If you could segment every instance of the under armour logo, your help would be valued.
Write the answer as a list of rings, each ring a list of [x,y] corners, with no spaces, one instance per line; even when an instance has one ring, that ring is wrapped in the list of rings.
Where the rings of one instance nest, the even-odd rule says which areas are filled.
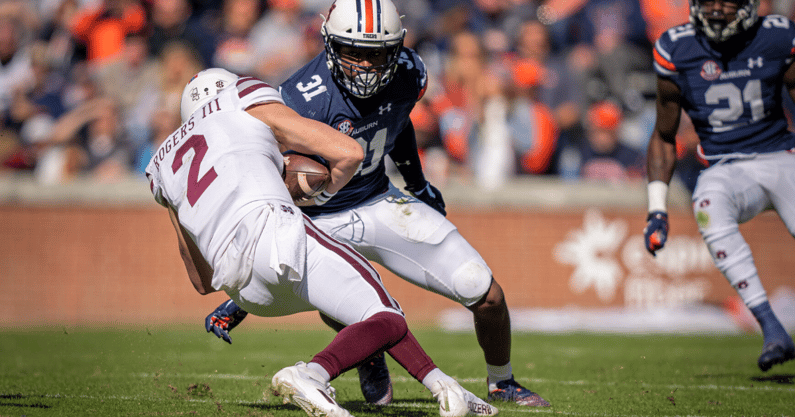
[[[748,67],[749,69],[753,69],[755,65],[760,68],[763,66],[763,57],[760,56],[755,59],[751,58],[748,58]]]
[[[383,106],[379,106],[379,115],[383,115],[385,111],[386,112],[391,112],[391,103],[387,103],[385,107]]]

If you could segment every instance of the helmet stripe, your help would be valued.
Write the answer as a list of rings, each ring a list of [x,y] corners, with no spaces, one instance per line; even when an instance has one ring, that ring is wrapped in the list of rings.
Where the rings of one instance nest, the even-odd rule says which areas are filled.
[[[362,8],[361,1],[356,1],[357,22],[357,33],[361,33],[362,31],[362,19],[363,21]]]
[[[374,25],[373,18],[373,0],[364,0],[365,14],[364,19],[365,17],[365,28],[364,33],[373,33],[373,23]]]
[[[382,26],[381,28],[382,20],[382,12],[381,7],[382,5],[380,0],[372,0],[375,1],[376,11],[375,21],[377,25],[376,29],[378,33],[382,33]]]
[[[239,78],[236,84],[238,88],[238,92],[239,98],[243,98],[249,94],[262,88],[272,88],[271,86],[254,77],[249,76]]]
[[[362,33],[380,33],[382,30],[381,26],[382,5],[380,0],[360,0],[356,2],[356,8],[358,20],[357,23],[357,32]]]

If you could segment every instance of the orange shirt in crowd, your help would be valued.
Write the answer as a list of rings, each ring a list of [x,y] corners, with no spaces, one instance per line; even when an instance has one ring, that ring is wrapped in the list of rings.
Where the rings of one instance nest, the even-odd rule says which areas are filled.
[[[640,0],[641,11],[645,19],[647,26],[647,37],[651,42],[655,42],[661,34],[672,27],[689,22],[689,0]]]
[[[103,61],[120,53],[123,47],[124,41],[127,34],[138,32],[144,28],[146,23],[146,16],[145,9],[139,4],[133,3],[124,7],[120,16],[114,16],[104,5],[77,14],[72,23],[72,31],[75,37],[87,46],[87,59],[92,62]]]

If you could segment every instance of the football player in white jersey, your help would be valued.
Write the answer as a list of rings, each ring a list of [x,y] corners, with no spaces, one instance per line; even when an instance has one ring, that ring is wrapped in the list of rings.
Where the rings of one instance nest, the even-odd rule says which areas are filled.
[[[664,246],[669,228],[666,208],[667,188],[673,173],[676,157],[675,138],[682,108],[689,114],[700,140],[699,152],[711,165],[699,175],[692,198],[694,214],[700,231],[717,267],[737,292],[759,323],[763,333],[763,350],[756,364],[762,371],[795,358],[795,344],[772,310],[752,257],[751,250],[740,233],[738,225],[751,219],[766,209],[775,209],[791,234],[795,236],[795,134],[790,132],[782,107],[782,84],[788,92],[789,99],[795,99],[795,24],[784,16],[771,15],[760,18],[756,15],[760,0],[690,0],[690,23],[674,27],[661,35],[654,48],[655,68],[658,75],[657,120],[648,148],[647,162],[649,207],[646,227],[644,231],[646,247],[653,254]]]
[[[196,290],[202,294],[223,290],[238,304],[254,315],[273,317],[315,310],[346,326],[331,342],[308,363],[299,363],[276,372],[272,381],[275,390],[311,415],[351,416],[336,403],[329,381],[385,350],[429,389],[439,402],[442,416],[495,415],[498,410],[462,388],[456,381],[439,370],[410,333],[398,303],[390,297],[370,263],[351,248],[323,232],[293,204],[282,178],[284,163],[279,146],[323,157],[329,163],[332,180],[325,192],[334,193],[350,179],[363,159],[363,150],[356,141],[319,122],[303,118],[284,104],[277,90],[254,77],[239,77],[225,70],[216,68],[200,72],[185,86],[181,106],[183,125],[164,140],[145,171],[156,201],[167,208],[176,232],[188,275]],[[328,199],[322,194],[314,199],[317,205]]]
[[[426,180],[422,170],[410,113],[427,88],[427,76],[424,63],[416,52],[402,45],[406,33],[395,5],[389,0],[335,0],[320,30],[327,48],[281,84],[280,91],[286,104],[302,115],[325,123],[354,138],[365,149],[365,159],[351,181],[323,206],[301,208],[322,230],[349,244],[369,260],[380,264],[401,278],[425,290],[434,292],[461,304],[473,313],[475,333],[486,363],[488,396],[490,400],[505,401],[532,407],[549,406],[547,401],[515,380],[511,360],[511,326],[509,312],[503,292],[484,259],[447,218],[442,194]],[[358,369],[363,394],[369,403],[384,404],[391,402],[392,393],[388,369],[382,356]],[[206,329],[229,341],[228,333],[245,315],[232,303],[224,303],[206,319]],[[393,186],[386,173],[387,154],[406,182],[405,192]]]

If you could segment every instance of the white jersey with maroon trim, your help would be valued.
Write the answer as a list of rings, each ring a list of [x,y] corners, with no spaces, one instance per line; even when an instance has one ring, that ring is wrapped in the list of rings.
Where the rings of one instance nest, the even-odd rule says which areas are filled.
[[[178,129],[165,139],[148,165],[146,172],[155,199],[162,205],[174,207],[182,225],[189,233],[214,271],[212,286],[217,289],[233,289],[242,285],[251,271],[251,254],[266,225],[269,216],[275,211],[290,218],[276,222],[303,230],[303,222],[299,209],[294,206],[282,179],[283,161],[276,139],[268,126],[247,113],[245,109],[255,104],[273,102],[283,103],[279,93],[267,84],[253,77],[242,77],[233,85],[228,86],[209,102],[199,109]],[[295,244],[305,247],[305,238],[301,232],[292,234],[303,241]],[[299,248],[292,245],[280,252],[286,253]]]

